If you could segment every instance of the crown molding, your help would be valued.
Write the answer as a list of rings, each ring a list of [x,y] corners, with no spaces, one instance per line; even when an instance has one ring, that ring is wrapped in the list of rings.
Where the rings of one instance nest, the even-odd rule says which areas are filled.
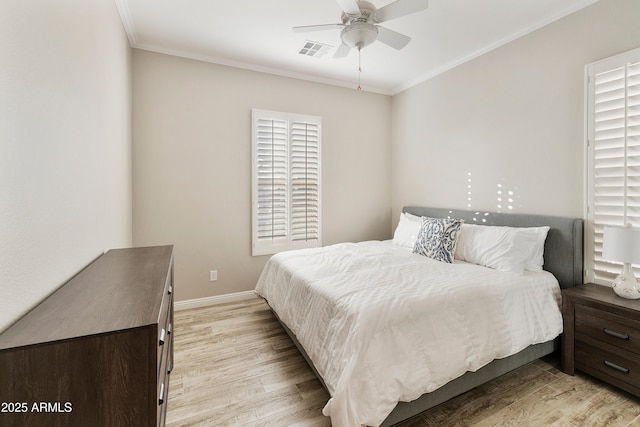
[[[133,48],[138,44],[138,40],[137,35],[133,21],[128,4],[127,0],[114,0],[123,25],[124,29],[129,41],[129,43]]]
[[[433,78],[500,47],[516,40],[526,35],[542,28],[569,15],[579,11],[595,3],[600,0],[585,0],[575,5],[567,8],[556,14],[539,21],[527,27],[513,33],[504,38],[464,56],[455,59],[432,71],[425,73],[394,88],[389,92],[392,96]]]

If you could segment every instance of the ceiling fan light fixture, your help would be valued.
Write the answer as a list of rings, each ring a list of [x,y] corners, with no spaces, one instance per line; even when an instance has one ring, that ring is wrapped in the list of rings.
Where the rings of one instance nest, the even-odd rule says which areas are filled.
[[[343,28],[341,32],[341,39],[344,44],[352,48],[361,49],[375,41],[378,36],[378,30],[375,25],[365,22],[355,22],[350,25]]]

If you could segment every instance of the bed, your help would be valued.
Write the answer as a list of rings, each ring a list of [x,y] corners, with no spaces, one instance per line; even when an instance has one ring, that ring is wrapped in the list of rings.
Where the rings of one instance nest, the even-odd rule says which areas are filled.
[[[557,349],[562,326],[560,311],[560,289],[582,283],[582,219],[563,217],[483,212],[413,206],[403,208],[401,223],[407,226],[406,218],[455,223],[460,236],[457,249],[462,254],[476,243],[468,236],[487,236],[500,231],[517,237],[544,228],[539,255],[539,266],[522,270],[524,263],[501,263],[510,256],[489,258],[489,264],[477,265],[473,255],[443,263],[413,252],[409,244],[398,244],[398,228],[393,241],[348,243],[276,254],[268,261],[256,286],[256,292],[265,299],[332,397],[322,411],[330,417],[334,427],[393,425]]]

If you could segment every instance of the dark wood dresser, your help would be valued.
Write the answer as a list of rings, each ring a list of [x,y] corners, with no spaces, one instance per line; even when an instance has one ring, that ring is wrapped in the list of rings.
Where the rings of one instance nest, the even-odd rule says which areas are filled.
[[[562,305],[564,328],[562,343],[562,370],[566,373],[573,375],[575,368],[640,397],[640,300],[630,300],[617,296],[611,287],[587,284],[563,290],[563,301]]]
[[[110,250],[97,259],[0,335],[0,426],[164,426],[169,379],[173,361],[173,246],[154,247]]]

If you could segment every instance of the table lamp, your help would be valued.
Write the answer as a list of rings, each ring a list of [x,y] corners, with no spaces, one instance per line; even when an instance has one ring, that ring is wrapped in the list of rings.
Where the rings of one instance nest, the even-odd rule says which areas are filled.
[[[630,264],[640,264],[640,229],[632,228],[628,225],[625,227],[612,227],[608,226],[604,228],[603,246],[602,253],[603,258],[613,261],[619,261],[624,263],[623,269],[622,273],[615,278],[612,284],[613,289],[616,294],[627,299],[636,299],[640,298],[640,284],[636,278],[632,268]]]

